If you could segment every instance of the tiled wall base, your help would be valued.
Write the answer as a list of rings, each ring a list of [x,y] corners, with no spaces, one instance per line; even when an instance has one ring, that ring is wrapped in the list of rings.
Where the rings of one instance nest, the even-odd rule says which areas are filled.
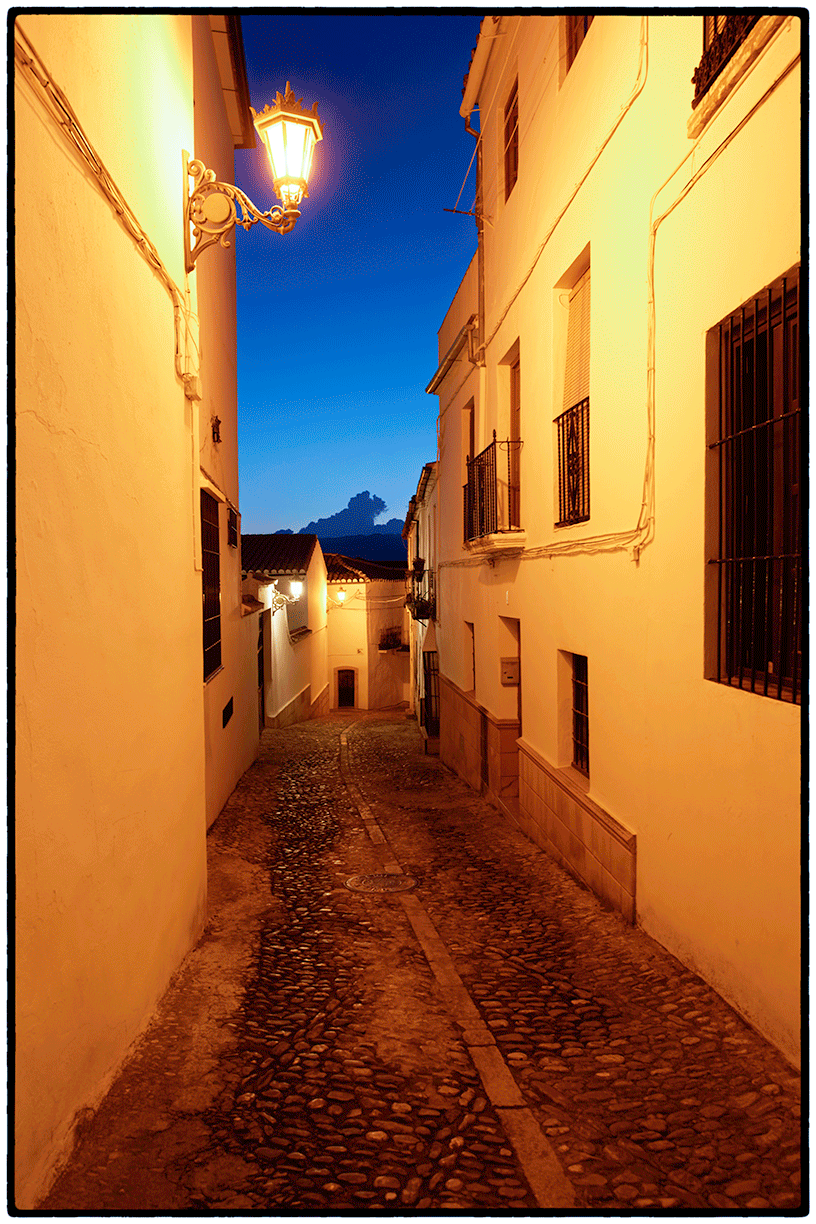
[[[469,696],[440,674],[440,728],[439,753],[443,762],[454,770],[474,789],[500,800],[512,800],[518,797],[518,754],[517,741],[519,725],[517,720],[496,719]]]
[[[555,770],[522,740],[519,744],[519,790],[518,809],[513,808],[513,815],[524,832],[563,866],[633,924],[636,916],[636,837],[584,794],[566,771]]]
[[[309,714],[310,719],[327,716],[330,711],[330,703],[329,684],[327,683],[315,701],[311,703]]]
[[[329,689],[327,685],[315,701],[311,701],[311,686],[307,685],[292,701],[275,715],[266,717],[264,725],[268,728],[281,728],[329,713]]]

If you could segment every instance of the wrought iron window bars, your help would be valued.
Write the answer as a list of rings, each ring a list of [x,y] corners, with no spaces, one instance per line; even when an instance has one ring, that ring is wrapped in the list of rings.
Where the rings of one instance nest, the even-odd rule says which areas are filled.
[[[719,403],[715,439],[709,443],[718,483],[718,553],[707,562],[717,570],[716,681],[789,702],[801,702],[801,584],[799,273],[794,269],[721,322],[716,329]]]
[[[559,515],[556,527],[587,521],[590,516],[589,452],[589,396],[556,417],[559,490]]]
[[[742,12],[734,12],[708,15],[704,16],[703,45],[703,55],[691,79],[696,88],[691,107],[696,107],[711,85],[744,40],[761,15]]]

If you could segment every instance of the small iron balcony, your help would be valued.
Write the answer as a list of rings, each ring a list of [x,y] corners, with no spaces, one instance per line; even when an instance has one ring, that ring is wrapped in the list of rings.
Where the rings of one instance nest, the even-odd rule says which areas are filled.
[[[419,571],[415,564],[412,580],[411,591],[406,600],[406,604],[414,620],[426,621],[435,620],[436,616],[435,570],[425,570]]]
[[[494,429],[492,443],[473,459],[467,461],[467,483],[463,489],[464,521],[464,539],[466,543],[499,533],[520,531],[520,451],[523,443],[517,439],[498,441]],[[507,458],[505,481],[503,460],[497,460],[497,450],[506,448]]]
[[[402,650],[404,646],[402,639],[402,629],[398,626],[384,628],[381,632],[378,651],[385,651]]]
[[[739,12],[708,15],[704,16],[704,50],[702,58],[691,79],[695,87],[695,95],[691,107],[696,107],[716,78],[740,46],[761,15]]]

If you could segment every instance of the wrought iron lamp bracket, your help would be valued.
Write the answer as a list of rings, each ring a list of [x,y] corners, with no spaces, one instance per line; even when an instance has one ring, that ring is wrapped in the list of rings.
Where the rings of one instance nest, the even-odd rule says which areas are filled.
[[[273,589],[269,601],[269,607],[273,616],[279,610],[289,604],[293,604],[299,602],[299,596],[287,595],[278,590],[277,579],[271,585]]]
[[[282,235],[291,231],[301,214],[297,208],[276,207],[266,212],[260,211],[240,188],[216,180],[215,171],[206,168],[201,161],[194,159],[185,163],[185,265],[187,273],[193,271],[196,259],[202,251],[217,243],[226,248],[230,245],[229,236],[237,224],[248,231],[257,222]],[[194,240],[191,247],[190,226]],[[190,191],[190,178],[194,183]]]

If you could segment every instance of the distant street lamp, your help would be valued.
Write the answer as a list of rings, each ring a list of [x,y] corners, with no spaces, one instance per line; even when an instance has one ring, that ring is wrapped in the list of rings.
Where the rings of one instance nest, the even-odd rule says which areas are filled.
[[[189,160],[185,153],[185,211],[184,218],[185,264],[187,272],[191,272],[201,251],[218,242],[225,247],[229,246],[228,236],[237,224],[247,230],[258,222],[280,234],[289,233],[300,216],[299,205],[307,190],[315,144],[322,139],[322,126],[317,113],[317,103],[308,111],[303,109],[302,100],[297,101],[288,81],[285,94],[277,93],[274,106],[267,105],[259,114],[252,109],[254,125],[269,154],[275,191],[283,205],[262,213],[239,188],[216,180],[215,173],[197,159]],[[195,243],[191,246],[191,226]],[[190,192],[189,178],[195,184]],[[236,205],[242,210],[239,217]]]

